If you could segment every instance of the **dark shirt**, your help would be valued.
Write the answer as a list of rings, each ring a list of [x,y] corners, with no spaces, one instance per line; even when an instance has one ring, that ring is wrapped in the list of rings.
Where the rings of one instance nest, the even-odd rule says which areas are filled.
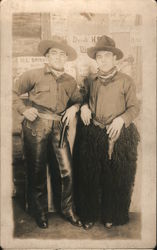
[[[88,100],[89,106],[92,112],[95,119],[102,124],[107,125],[111,123],[115,117],[121,116],[123,119],[126,127],[128,127],[133,120],[135,119],[139,112],[139,105],[138,101],[136,97],[136,90],[135,85],[131,77],[123,73],[118,72],[108,84],[103,84],[98,78],[97,73],[88,78],[85,82],[86,89],[87,93]]]
[[[65,73],[64,73],[58,77],[53,73],[47,65],[44,68],[34,69],[26,72],[21,75],[18,80],[14,83],[13,92],[13,103],[21,114],[28,108],[23,102],[20,97],[21,94],[28,93],[29,97],[29,100],[37,105],[43,106],[43,107],[48,109],[57,114],[63,112],[67,107],[69,100],[71,101],[71,104],[82,103],[82,96],[77,86],[75,79],[71,76]]]

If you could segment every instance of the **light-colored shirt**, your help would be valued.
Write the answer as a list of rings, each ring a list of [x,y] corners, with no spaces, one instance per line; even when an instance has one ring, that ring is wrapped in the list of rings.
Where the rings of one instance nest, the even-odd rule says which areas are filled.
[[[30,70],[22,74],[19,78],[14,84],[13,91],[13,103],[18,111],[22,114],[28,108],[20,97],[21,94],[28,93],[29,101],[48,109],[54,113],[58,114],[64,111],[67,107],[69,100],[72,104],[76,104],[82,102],[82,96],[77,86],[75,79],[71,76],[65,73],[61,74],[57,77],[47,65],[43,68]]]
[[[108,125],[112,122],[115,117],[121,116],[123,119],[126,127],[128,127],[132,121],[136,118],[139,112],[139,105],[138,101],[136,97],[136,90],[135,85],[131,77],[123,73],[118,72],[108,84],[103,84],[98,78],[97,74],[92,75],[92,76],[85,80],[85,86],[87,93],[86,100],[89,104],[89,106],[92,112],[94,119],[104,125]]]

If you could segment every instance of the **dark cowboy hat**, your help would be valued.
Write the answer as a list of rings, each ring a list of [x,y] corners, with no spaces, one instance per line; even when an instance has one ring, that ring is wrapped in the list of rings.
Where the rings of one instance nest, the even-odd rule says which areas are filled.
[[[96,57],[96,52],[101,51],[109,51],[113,53],[115,56],[116,54],[116,59],[118,60],[122,58],[123,57],[123,53],[120,49],[116,48],[116,46],[114,40],[109,37],[104,35],[105,36],[100,37],[95,46],[95,47],[88,48],[87,51],[88,56],[92,58],[93,59],[97,58]]]
[[[38,49],[41,54],[45,56],[49,49],[52,48],[57,48],[62,50],[66,53],[68,57],[68,61],[72,61],[76,59],[77,58],[77,54],[75,50],[70,46],[68,45],[66,40],[61,38],[62,37],[57,36],[53,36],[51,40],[42,40],[39,44]]]

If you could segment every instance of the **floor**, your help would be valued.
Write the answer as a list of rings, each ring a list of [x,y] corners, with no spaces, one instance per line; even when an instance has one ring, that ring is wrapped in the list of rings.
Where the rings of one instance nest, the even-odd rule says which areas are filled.
[[[109,230],[104,228],[102,224],[98,221],[95,225],[91,230],[87,231],[82,228],[79,228],[72,225],[67,221],[62,218],[56,213],[49,213],[49,227],[46,229],[41,229],[37,227],[35,222],[33,218],[26,213],[16,200],[13,200],[14,220],[15,224],[14,229],[14,237],[17,237],[21,239],[28,238],[33,238],[37,239],[38,238],[43,239],[41,238],[54,239],[94,239],[98,240],[103,239],[140,239],[141,225],[141,217],[140,213],[130,213],[130,221],[128,224],[121,226],[113,227]]]

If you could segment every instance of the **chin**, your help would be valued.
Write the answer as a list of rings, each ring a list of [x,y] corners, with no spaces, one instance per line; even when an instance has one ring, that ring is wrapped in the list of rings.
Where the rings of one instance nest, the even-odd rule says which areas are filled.
[[[105,68],[101,68],[100,67],[101,71],[107,72],[111,70],[111,67],[107,67]]]
[[[61,65],[51,65],[51,67],[57,70],[62,70],[64,66],[61,67]]]

